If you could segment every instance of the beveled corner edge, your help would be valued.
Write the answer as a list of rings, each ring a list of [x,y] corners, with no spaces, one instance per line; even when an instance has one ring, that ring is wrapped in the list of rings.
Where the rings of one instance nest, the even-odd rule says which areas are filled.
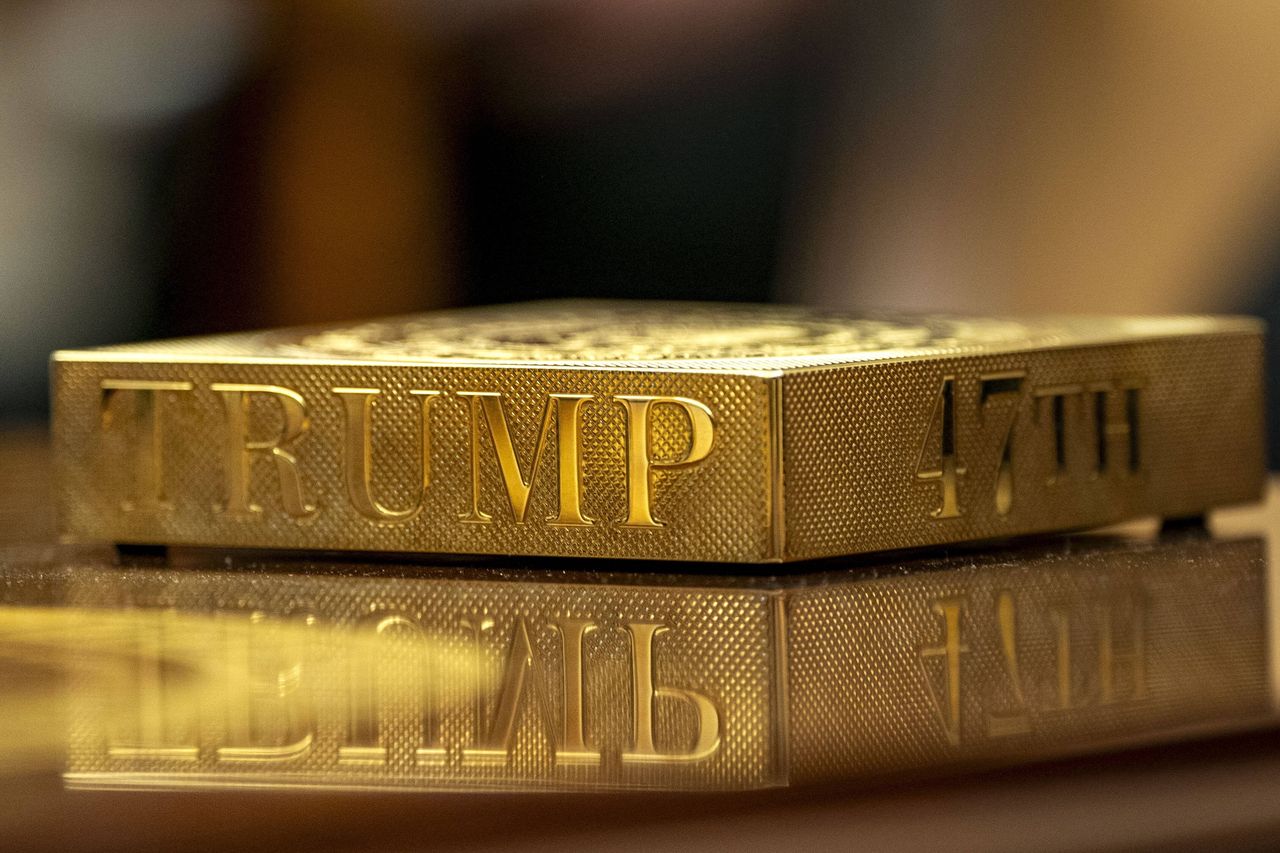
[[[766,492],[769,504],[768,510],[770,531],[767,560],[771,562],[786,562],[786,543],[784,437],[784,372],[779,371],[765,378],[768,406],[767,422],[768,426],[768,486]]]

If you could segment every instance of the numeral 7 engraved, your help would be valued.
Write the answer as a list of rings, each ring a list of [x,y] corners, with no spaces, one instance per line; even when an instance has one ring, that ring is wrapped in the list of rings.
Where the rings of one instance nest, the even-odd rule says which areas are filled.
[[[970,492],[991,482],[991,507],[996,517],[1007,517],[1013,509],[1017,480],[1014,475],[1014,438],[1026,399],[1052,400],[1054,416],[1051,436],[1054,468],[1043,484],[1053,486],[1065,478],[1069,458],[1082,458],[1091,453],[1094,459],[1092,478],[1139,474],[1142,468],[1141,441],[1139,430],[1141,380],[1123,379],[1072,385],[1032,386],[1024,369],[978,375],[975,383],[960,383],[955,376],[944,376],[937,392],[915,468],[915,480],[939,488],[939,505],[929,513],[935,519],[957,518],[967,513],[961,498],[961,479],[969,472],[960,455],[979,453],[982,460],[994,450],[995,469],[993,481],[980,477],[977,483],[966,488]],[[1091,392],[1095,425],[1092,435],[1067,430],[1065,399]],[[966,407],[976,405],[976,417],[961,417],[961,402]],[[1115,464],[1113,456],[1127,453],[1127,466]],[[1082,445],[1068,453],[1068,443]],[[1038,410],[1034,425],[1041,426]],[[1020,434],[1019,446],[1026,437]]]
[[[1001,516],[1007,515],[1012,507],[1014,488],[1012,465],[1013,431],[1021,405],[1024,387],[1025,371],[979,376],[981,418],[984,424],[988,421],[989,401],[1001,395],[1013,395],[1017,402],[1011,407],[1001,441],[998,457],[994,506],[996,513]]]

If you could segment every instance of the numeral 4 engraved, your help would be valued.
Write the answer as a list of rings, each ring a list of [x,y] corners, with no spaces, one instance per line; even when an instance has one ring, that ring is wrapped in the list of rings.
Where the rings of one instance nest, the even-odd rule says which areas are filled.
[[[958,480],[967,470],[959,464],[956,448],[955,376],[946,376],[942,381],[916,467],[916,480],[932,483],[936,481],[940,490],[941,505],[930,513],[933,517],[941,519],[958,517],[963,514],[958,497]],[[938,467],[924,470],[925,460],[937,446]]]

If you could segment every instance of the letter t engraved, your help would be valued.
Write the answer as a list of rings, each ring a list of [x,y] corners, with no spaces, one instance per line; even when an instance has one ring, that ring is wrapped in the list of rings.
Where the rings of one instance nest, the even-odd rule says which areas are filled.
[[[1066,476],[1069,466],[1071,440],[1073,433],[1068,426],[1068,399],[1076,400],[1076,406],[1084,393],[1083,386],[1076,384],[1040,387],[1033,390],[1032,395],[1036,405],[1033,412],[1037,423],[1042,423],[1047,416],[1043,411],[1047,408],[1051,414],[1050,420],[1053,432],[1053,463],[1052,472],[1047,479],[1046,484],[1053,485],[1059,482]]]
[[[194,388],[190,382],[117,379],[105,379],[101,381],[100,422],[104,429],[112,428],[115,420],[113,401],[122,393],[132,393],[136,399],[132,421],[136,428],[135,447],[135,496],[121,500],[121,510],[128,512],[136,510],[157,511],[169,508],[164,479],[164,422],[160,392],[189,392]]]

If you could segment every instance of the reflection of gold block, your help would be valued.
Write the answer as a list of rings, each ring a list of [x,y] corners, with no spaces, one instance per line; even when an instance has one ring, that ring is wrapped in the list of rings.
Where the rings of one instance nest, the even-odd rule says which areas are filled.
[[[783,579],[481,570],[347,566],[362,576],[310,573],[303,562],[162,569],[88,567],[71,571],[73,604],[98,628],[92,649],[76,639],[72,650],[101,665],[75,667],[69,783],[86,786],[305,786],[502,789],[739,789],[1027,760],[1259,723],[1271,712],[1266,650],[1265,558],[1261,542],[1182,538],[1151,543],[1080,538],[1019,550]],[[132,650],[124,659],[102,655],[107,647]]]
[[[127,542],[292,548],[550,555],[751,562],[784,561],[1097,525],[1143,514],[1181,516],[1259,497],[1264,472],[1260,325],[1238,318],[1063,318],[1022,322],[978,319],[850,320],[783,307],[616,303],[551,303],[436,313],[338,329],[292,330],[62,352],[54,357],[54,433],[63,524],[69,534]]]

